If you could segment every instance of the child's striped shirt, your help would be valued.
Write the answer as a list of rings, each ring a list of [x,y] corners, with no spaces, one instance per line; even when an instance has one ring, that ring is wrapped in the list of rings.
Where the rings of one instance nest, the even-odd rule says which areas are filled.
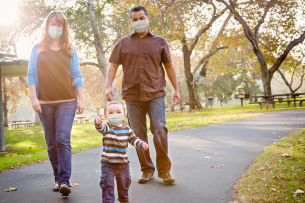
[[[102,159],[106,160],[111,163],[128,163],[128,156],[127,154],[128,142],[134,146],[138,148],[142,148],[144,143],[145,143],[137,137],[135,135],[129,126],[125,125],[120,126],[120,127],[112,125],[109,123],[105,123],[101,125],[97,125],[95,121],[95,126],[96,130],[102,134],[103,134],[103,148]]]

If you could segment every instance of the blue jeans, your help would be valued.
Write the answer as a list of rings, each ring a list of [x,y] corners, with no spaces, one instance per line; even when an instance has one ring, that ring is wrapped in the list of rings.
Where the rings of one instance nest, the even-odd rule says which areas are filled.
[[[153,135],[153,141],[155,146],[156,154],[156,162],[157,170],[159,175],[170,171],[171,167],[171,162],[168,156],[168,139],[167,135],[168,131],[166,127],[165,114],[165,108],[164,97],[160,97],[152,100],[146,101],[126,101],[128,116],[128,120],[131,127],[135,133],[137,137],[144,141],[148,143],[147,131],[146,118],[147,113],[150,119],[150,129]],[[137,149],[138,156],[141,166],[141,170],[144,172],[154,172],[155,168],[150,156],[149,150],[146,151]]]
[[[71,148],[70,137],[76,109],[76,101],[70,101],[66,102],[52,104],[41,104],[42,112],[39,116],[43,126],[49,159],[51,163],[53,170],[55,181],[60,184],[65,183],[69,185],[69,181],[71,174]]]
[[[101,169],[102,173],[100,182],[100,186],[102,189],[102,195],[103,203],[114,203],[115,201],[114,188],[114,178],[116,178],[118,194],[118,200],[121,202],[128,202],[128,192],[131,181],[129,170],[129,164],[127,163],[110,163],[104,160],[101,160]]]

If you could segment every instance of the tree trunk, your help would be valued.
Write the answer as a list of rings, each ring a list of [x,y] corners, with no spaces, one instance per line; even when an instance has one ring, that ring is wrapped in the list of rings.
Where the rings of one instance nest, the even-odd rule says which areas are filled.
[[[1,76],[2,72],[1,74],[1,65],[0,68],[0,151],[5,151],[5,144],[4,129],[4,125],[3,110],[2,93],[2,87],[1,82],[2,84]]]
[[[104,48],[101,42],[100,31],[99,33],[98,25],[96,19],[95,11],[94,6],[92,0],[88,0],[88,9],[90,17],[90,21],[91,25],[94,35],[94,43],[96,51],[97,60],[98,62],[99,68],[103,74],[106,79],[108,68],[108,66],[106,60]],[[114,81],[112,85],[115,95],[114,101],[115,100],[119,100],[119,97],[117,91],[116,84]],[[106,105],[106,100],[105,103]]]
[[[2,80],[3,92],[3,107],[4,123],[4,127],[8,127],[8,115],[7,100],[7,91],[6,86],[5,79],[3,76]]]
[[[194,81],[193,80],[193,76],[191,72],[191,66],[190,53],[188,49],[186,44],[183,44],[183,50],[184,66],[184,70],[186,78],[186,81],[189,95],[189,99],[190,105],[189,103],[190,111],[197,108],[199,104],[198,100],[196,99],[194,90],[193,85]]]

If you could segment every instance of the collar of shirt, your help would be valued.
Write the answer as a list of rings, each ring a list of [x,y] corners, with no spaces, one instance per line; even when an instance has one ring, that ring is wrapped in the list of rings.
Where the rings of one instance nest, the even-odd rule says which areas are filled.
[[[154,35],[149,29],[148,32],[145,37],[148,36],[154,36]],[[135,37],[138,36],[136,32],[133,32],[131,35],[131,37]]]

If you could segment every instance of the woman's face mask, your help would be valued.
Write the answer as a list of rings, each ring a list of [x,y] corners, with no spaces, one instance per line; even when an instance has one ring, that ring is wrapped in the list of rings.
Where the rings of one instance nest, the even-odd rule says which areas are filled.
[[[108,114],[108,121],[113,125],[117,125],[115,126],[122,124],[123,120],[124,122],[124,117],[123,113],[114,113],[112,114]]]
[[[146,31],[148,28],[148,19],[145,19],[143,20],[134,21],[130,24],[132,24],[132,27],[134,31],[138,33],[142,33]]]
[[[51,37],[54,39],[56,39],[62,36],[63,31],[63,27],[55,26],[50,25],[48,31],[48,33],[50,36]]]

